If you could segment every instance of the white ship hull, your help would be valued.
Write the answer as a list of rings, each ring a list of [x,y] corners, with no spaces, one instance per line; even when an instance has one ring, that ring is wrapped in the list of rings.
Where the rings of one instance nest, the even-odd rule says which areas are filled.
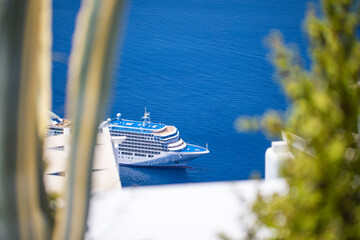
[[[122,166],[157,167],[185,167],[187,163],[203,155],[208,153],[208,150],[200,152],[162,152],[157,156],[150,160],[146,157],[137,157],[133,156],[133,157],[122,156],[117,152],[116,157],[118,160],[118,164]],[[192,146],[196,147],[193,144]]]

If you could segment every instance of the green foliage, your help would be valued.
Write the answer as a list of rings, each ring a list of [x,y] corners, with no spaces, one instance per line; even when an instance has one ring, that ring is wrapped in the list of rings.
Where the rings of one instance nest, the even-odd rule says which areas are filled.
[[[302,64],[296,51],[286,46],[278,33],[271,35],[270,42],[272,53],[272,59],[277,71],[277,77],[280,81],[286,95],[292,103],[285,113],[286,118],[282,124],[276,119],[283,119],[274,116],[267,128],[272,133],[281,129],[307,140],[302,142],[304,149],[300,151],[292,146],[292,142],[297,140],[289,140],[290,151],[295,158],[287,160],[282,169],[282,174],[286,179],[289,186],[289,192],[284,196],[274,195],[269,199],[263,199],[260,195],[253,208],[259,219],[258,225],[266,226],[274,230],[273,239],[360,239],[360,152],[358,135],[359,131],[359,114],[360,44],[358,34],[360,19],[359,1],[343,0],[323,0],[321,14],[317,14],[313,5],[308,12],[305,24],[305,30],[308,36],[311,61],[311,67],[307,70]]]
[[[257,117],[244,117],[238,118],[235,122],[235,127],[238,131],[242,132],[251,131],[256,131],[260,129],[266,129],[265,134],[267,134],[270,138],[275,137],[280,137],[282,129],[284,128],[284,122],[280,112],[272,110],[267,111],[262,119],[260,119]]]

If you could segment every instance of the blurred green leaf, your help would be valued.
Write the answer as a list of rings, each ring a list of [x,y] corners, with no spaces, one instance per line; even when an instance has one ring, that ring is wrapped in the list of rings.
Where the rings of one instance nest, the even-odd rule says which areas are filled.
[[[359,109],[360,97],[357,85],[360,79],[360,45],[358,32],[360,25],[359,1],[343,0],[322,0],[322,12],[318,14],[313,4],[309,9],[305,23],[305,28],[309,41],[309,51],[311,59],[311,66],[309,70],[302,66],[298,53],[292,48],[284,44],[281,34],[273,33],[268,41],[272,51],[271,58],[276,70],[276,75],[291,103],[284,115],[285,119],[270,111],[261,119],[262,127],[272,134],[284,131],[284,137],[294,158],[284,163],[281,172],[288,182],[290,192],[285,196],[273,195],[270,200],[265,200],[259,196],[253,208],[259,220],[257,227],[266,226],[275,230],[273,239],[360,239],[360,149],[357,140],[359,121]],[[251,119],[255,122],[261,121]],[[248,231],[254,232],[252,228]]]

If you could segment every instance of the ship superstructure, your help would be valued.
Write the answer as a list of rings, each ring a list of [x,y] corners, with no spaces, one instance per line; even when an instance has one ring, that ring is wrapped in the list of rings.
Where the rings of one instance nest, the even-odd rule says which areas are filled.
[[[49,116],[48,120],[48,124],[47,129],[48,129],[47,134],[48,136],[52,136],[65,133],[64,132],[64,128],[69,127],[70,127],[71,122],[68,120],[60,118],[60,117],[53,112],[52,111],[48,111]]]
[[[209,153],[207,148],[185,143],[180,137],[178,129],[175,126],[171,126],[159,123],[152,123],[150,120],[150,115],[145,108],[145,113],[141,121],[126,120],[121,118],[121,114],[117,114],[117,117],[113,119],[108,119],[100,125],[100,128],[108,126],[114,146],[115,155],[120,165],[135,166],[179,167],[184,166],[190,161],[205,154]]]

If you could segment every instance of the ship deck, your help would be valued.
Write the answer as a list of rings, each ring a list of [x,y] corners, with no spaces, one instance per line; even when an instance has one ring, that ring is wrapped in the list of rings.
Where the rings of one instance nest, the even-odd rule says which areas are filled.
[[[143,122],[130,120],[123,119],[119,120],[117,119],[113,119],[111,122],[112,125],[121,127],[125,127],[129,129],[140,130],[145,130],[158,131],[165,127],[165,124],[155,123],[147,123],[144,127]]]
[[[159,132],[155,132],[154,134],[162,136],[167,134],[175,130],[176,130],[175,126],[170,126],[166,125],[166,127],[163,131]]]
[[[62,122],[59,122],[55,124],[50,124],[47,126],[52,127],[58,127],[62,128],[67,127],[71,124],[71,121],[66,119],[65,120],[64,118]]]
[[[191,144],[187,144],[186,148],[185,148],[180,152],[195,153],[200,153],[204,154],[209,152],[209,150],[203,147],[202,147],[195,145]]]

